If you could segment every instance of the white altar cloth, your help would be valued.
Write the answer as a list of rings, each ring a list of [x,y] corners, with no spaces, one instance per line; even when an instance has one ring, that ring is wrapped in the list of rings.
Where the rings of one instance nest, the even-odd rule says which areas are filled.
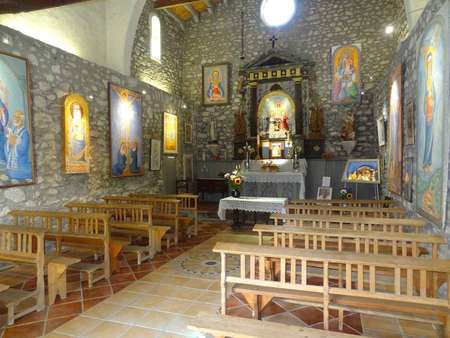
[[[288,198],[278,198],[256,197],[246,197],[244,196],[239,198],[229,197],[221,199],[219,204],[218,215],[221,220],[226,220],[226,210],[241,210],[251,212],[278,213],[286,214],[286,207],[288,203]]]

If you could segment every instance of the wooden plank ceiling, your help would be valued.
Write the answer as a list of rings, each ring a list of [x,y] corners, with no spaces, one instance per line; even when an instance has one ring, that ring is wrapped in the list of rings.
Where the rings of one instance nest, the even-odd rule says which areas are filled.
[[[9,14],[39,10],[48,8],[61,6],[75,3],[80,2],[87,1],[89,0],[0,0],[0,14]]]
[[[210,14],[213,14],[216,6],[220,3],[227,3],[227,0],[198,0],[194,1],[184,0],[154,0],[154,9],[162,9],[164,10],[173,16],[173,15],[183,22],[188,21],[192,19],[197,22],[199,19],[199,13],[206,11]]]

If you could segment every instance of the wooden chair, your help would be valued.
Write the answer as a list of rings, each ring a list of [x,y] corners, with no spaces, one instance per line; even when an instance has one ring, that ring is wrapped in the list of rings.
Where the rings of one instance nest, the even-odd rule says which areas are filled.
[[[134,204],[149,205],[153,207],[152,214],[154,224],[160,226],[169,226],[172,230],[172,234],[166,234],[167,246],[168,248],[170,245],[170,240],[173,238],[176,245],[178,245],[180,234],[180,228],[186,229],[188,233],[190,232],[189,227],[192,222],[192,219],[187,217],[182,217],[180,214],[180,209],[181,201],[176,199],[160,198],[144,198],[124,196],[104,196],[103,198],[107,203],[122,204]]]
[[[162,226],[154,226],[152,214],[153,207],[148,205],[116,204],[90,203],[73,201],[66,204],[65,207],[77,212],[84,213],[95,213],[100,212],[109,215],[109,221],[112,231],[117,234],[132,236],[144,236],[148,237],[148,245],[144,247],[139,245],[125,245],[122,252],[130,252],[136,254],[139,264],[148,259],[152,259],[155,253],[161,251],[161,240],[164,235],[170,228]],[[121,267],[113,265],[114,272]],[[113,239],[118,240],[118,238]]]
[[[198,234],[198,204],[199,196],[187,193],[183,194],[152,194],[137,193],[133,194],[130,194],[130,197],[144,198],[171,199],[176,199],[181,201],[180,209],[181,214],[184,212],[190,215],[194,220],[194,233],[196,237]]]
[[[191,320],[188,325],[188,329],[217,337],[252,338],[272,338],[276,337],[291,338],[351,338],[355,336],[344,333],[331,332],[310,328],[266,321],[257,321],[250,319],[239,317],[220,315],[213,315],[204,313],[200,313],[197,317]]]
[[[406,214],[406,210],[403,208],[381,208],[377,207],[373,208],[353,207],[336,206],[314,205],[299,205],[289,204],[286,209],[288,214],[293,215],[307,215],[330,216],[364,217],[379,218],[403,218]]]
[[[6,306],[8,311],[8,324],[12,325],[16,319],[20,318],[31,312],[44,310],[45,304],[44,264],[44,240],[45,232],[39,229],[6,225],[0,225],[0,260],[34,265],[36,268],[37,279],[35,291],[25,291],[18,289],[10,288],[0,293],[0,302]],[[31,299],[32,304],[28,305]]]
[[[385,208],[398,207],[398,203],[393,200],[341,200],[337,199],[333,200],[318,200],[310,199],[308,200],[299,200],[291,201],[290,204],[294,205],[303,206],[301,205],[308,206],[334,206],[353,207],[376,208]]]
[[[329,229],[335,229],[359,231],[373,231],[396,232],[422,232],[427,223],[421,219],[395,218],[383,218],[361,217],[308,215],[288,215],[272,214],[271,217],[275,225],[283,225],[301,227],[307,227]]]
[[[398,318],[421,321],[444,325],[445,336],[450,337],[450,293],[447,289],[444,298],[439,298],[437,281],[440,274],[444,280],[450,281],[450,260],[363,254],[355,253],[268,247],[234,243],[217,243],[212,251],[221,255],[221,314],[226,315],[227,289],[233,284],[233,292],[242,293],[253,308],[255,317],[260,318],[260,311],[275,297],[298,301],[305,304],[323,307],[323,317],[325,330],[329,327],[329,309],[339,310],[339,324],[342,329],[344,310],[375,314]],[[345,282],[341,285],[333,283],[330,274],[330,265],[345,264]],[[279,261],[281,273],[278,279],[268,277],[265,263],[267,259]],[[391,269],[393,277],[392,289],[379,288],[379,284],[383,276],[379,276],[379,269],[383,271]],[[323,277],[320,283],[309,278],[311,262],[322,264]],[[238,275],[228,273],[226,260],[236,256],[240,263]],[[357,272],[353,274],[354,266]]]
[[[45,230],[45,239],[56,242],[56,254],[61,255],[63,245],[65,246],[81,248],[93,248],[103,250],[103,264],[79,263],[75,263],[70,265],[69,269],[85,273],[87,276],[89,287],[92,287],[93,283],[104,278],[110,278],[111,274],[111,265],[116,264],[118,259],[116,252],[118,246],[120,251],[122,244],[111,240],[110,226],[108,216],[103,213],[88,214],[58,211],[36,210],[13,210],[8,214],[13,220],[13,224],[18,226],[22,225],[34,228]],[[103,269],[103,273],[94,278],[94,273]]]

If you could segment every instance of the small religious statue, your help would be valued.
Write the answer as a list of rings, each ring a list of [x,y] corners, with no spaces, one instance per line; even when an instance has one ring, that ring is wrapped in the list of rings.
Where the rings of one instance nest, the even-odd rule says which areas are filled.
[[[216,124],[214,120],[211,120],[209,128],[209,142],[212,143],[217,143],[216,128]]]
[[[355,140],[354,121],[354,113],[350,111],[349,110],[344,118],[344,123],[341,132],[341,137],[343,141],[351,141]]]
[[[323,109],[319,104],[315,104],[312,108],[310,114],[309,125],[310,133],[309,137],[312,139],[317,139],[321,138],[322,134],[322,130],[324,125],[324,118]]]

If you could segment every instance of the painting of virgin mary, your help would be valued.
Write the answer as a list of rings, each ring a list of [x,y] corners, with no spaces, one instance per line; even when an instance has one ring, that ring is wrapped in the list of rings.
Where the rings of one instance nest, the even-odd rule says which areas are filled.
[[[353,45],[337,46],[332,48],[332,103],[337,104],[351,104],[360,102],[361,97],[360,92],[361,92],[360,77],[360,64],[361,44],[355,44]]]
[[[417,150],[416,171],[417,175],[416,184],[416,201],[418,209],[422,214],[437,224],[443,224],[445,219],[446,190],[448,154],[447,150],[448,121],[446,117],[448,113],[447,92],[445,77],[448,60],[448,42],[447,21],[444,16],[439,14],[426,29],[422,37],[418,52],[417,69],[418,73],[416,127],[416,138]]]

